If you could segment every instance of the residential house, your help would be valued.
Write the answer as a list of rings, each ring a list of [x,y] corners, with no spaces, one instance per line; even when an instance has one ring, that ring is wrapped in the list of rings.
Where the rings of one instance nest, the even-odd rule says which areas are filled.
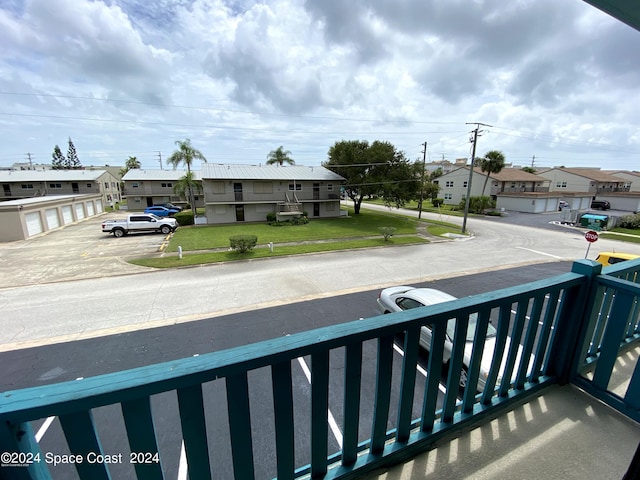
[[[142,210],[149,206],[170,202],[177,205],[186,206],[188,202],[186,198],[178,196],[173,190],[179,179],[186,175],[187,170],[176,170],[170,169],[166,170],[156,169],[131,169],[121,178],[124,184],[123,197],[127,200],[128,210]],[[204,207],[204,199],[201,188],[194,192],[196,207]],[[194,180],[201,186],[202,184],[200,172],[192,170]]]
[[[274,213],[281,218],[300,215],[305,211],[309,217],[336,217],[340,215],[340,187],[345,178],[323,167],[294,166],[203,164],[201,175],[204,189],[207,223],[213,224],[249,221],[265,221],[267,213]]]
[[[16,170],[0,171],[0,184],[2,184],[1,200],[13,200],[44,196],[63,195],[90,195],[101,194],[103,205],[110,205],[121,200],[120,184],[118,178],[106,170],[81,170]]]

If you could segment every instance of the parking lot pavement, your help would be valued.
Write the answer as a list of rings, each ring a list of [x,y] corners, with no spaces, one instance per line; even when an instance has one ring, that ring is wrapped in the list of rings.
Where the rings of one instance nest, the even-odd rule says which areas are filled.
[[[158,252],[166,237],[157,233],[140,233],[116,239],[110,234],[102,233],[100,225],[103,220],[124,217],[126,212],[114,212],[102,214],[42,235],[27,240],[5,243],[0,243],[0,288],[12,287],[54,282],[144,272],[150,269],[126,263],[126,260],[145,256]]]

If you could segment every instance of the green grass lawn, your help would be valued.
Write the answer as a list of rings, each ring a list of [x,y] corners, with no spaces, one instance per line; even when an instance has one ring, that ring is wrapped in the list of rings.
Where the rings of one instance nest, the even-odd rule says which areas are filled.
[[[423,206],[422,211],[425,212],[443,214],[454,216],[463,216],[464,212],[461,210],[455,210],[457,206],[443,204],[442,206],[438,207],[434,207],[431,202],[431,201],[427,199],[423,202]],[[410,201],[405,204],[403,208],[410,210],[418,211],[418,202],[414,201]],[[378,199],[376,200],[368,200],[362,203],[369,203],[377,205],[385,205],[384,201]]]
[[[176,252],[179,245],[185,251],[204,250],[229,246],[229,237],[236,235],[257,235],[259,244],[312,241],[319,240],[359,238],[373,236],[381,236],[379,227],[396,227],[395,235],[415,235],[419,223],[416,219],[378,212],[364,211],[360,214],[355,216],[350,209],[350,216],[330,219],[311,219],[307,225],[270,226],[266,223],[234,224],[211,226],[195,226],[181,227],[175,232],[166,252]]]
[[[274,257],[350,249],[365,248],[423,243],[427,243],[429,241],[417,236],[395,237],[386,242],[381,238],[337,241],[286,246],[275,246],[273,253],[267,248],[257,248],[243,254],[231,251],[184,254],[182,259],[175,255],[157,258],[146,258],[131,260],[130,263],[142,266],[161,268],[171,268],[194,265]]]

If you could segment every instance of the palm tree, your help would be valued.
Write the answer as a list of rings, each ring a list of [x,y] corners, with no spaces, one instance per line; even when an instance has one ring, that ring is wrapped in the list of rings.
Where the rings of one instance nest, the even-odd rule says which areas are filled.
[[[295,161],[290,157],[291,153],[289,150],[284,150],[283,146],[279,146],[276,150],[271,151],[268,155],[266,164],[269,165],[277,164],[281,166],[285,163],[290,165],[294,165]]]
[[[194,177],[194,172],[187,172],[184,176],[180,177],[174,186],[173,190],[175,194],[181,197],[186,197],[190,192],[194,190],[200,193],[202,192],[202,185]]]
[[[487,173],[483,187],[482,194],[484,195],[487,183],[491,174],[498,173],[504,168],[505,164],[505,156],[502,151],[496,150],[492,150],[485,154],[484,158],[478,159],[477,162],[480,166],[482,172]]]
[[[189,196],[189,201],[191,205],[191,209],[195,218],[196,214],[195,199],[193,191],[193,186],[190,182],[195,183],[191,170],[192,165],[194,160],[200,160],[206,163],[206,159],[202,153],[191,145],[191,141],[188,138],[184,141],[176,141],[175,143],[179,148],[167,159],[167,163],[173,166],[174,170],[180,165],[183,164],[187,166],[187,177],[191,180],[186,184]]]
[[[134,169],[140,169],[141,167],[141,163],[135,156],[131,156],[126,160],[125,165],[119,172],[121,177],[125,175],[129,170]]]

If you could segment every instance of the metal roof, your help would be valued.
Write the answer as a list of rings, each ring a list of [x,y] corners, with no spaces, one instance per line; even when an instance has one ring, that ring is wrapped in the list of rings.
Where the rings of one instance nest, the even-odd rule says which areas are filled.
[[[246,165],[202,164],[202,179],[246,180],[281,180],[285,181],[294,180],[340,181],[344,181],[344,178],[334,172],[323,167],[296,166],[254,165]]]
[[[0,182],[17,182],[40,181],[94,181],[99,179],[102,175],[107,174],[112,175],[104,170],[9,170],[7,171],[0,171]]]
[[[625,180],[605,172],[597,168],[583,168],[577,167],[575,168],[552,168],[541,173],[542,176],[551,174],[554,171],[565,172],[574,175],[583,177],[601,183],[624,183]]]
[[[185,176],[188,170],[175,169],[177,170],[170,169],[166,170],[158,169],[131,169],[121,179],[125,181],[150,181],[157,180],[155,181],[169,180],[176,181]],[[195,180],[201,180],[201,171],[191,170]]]

